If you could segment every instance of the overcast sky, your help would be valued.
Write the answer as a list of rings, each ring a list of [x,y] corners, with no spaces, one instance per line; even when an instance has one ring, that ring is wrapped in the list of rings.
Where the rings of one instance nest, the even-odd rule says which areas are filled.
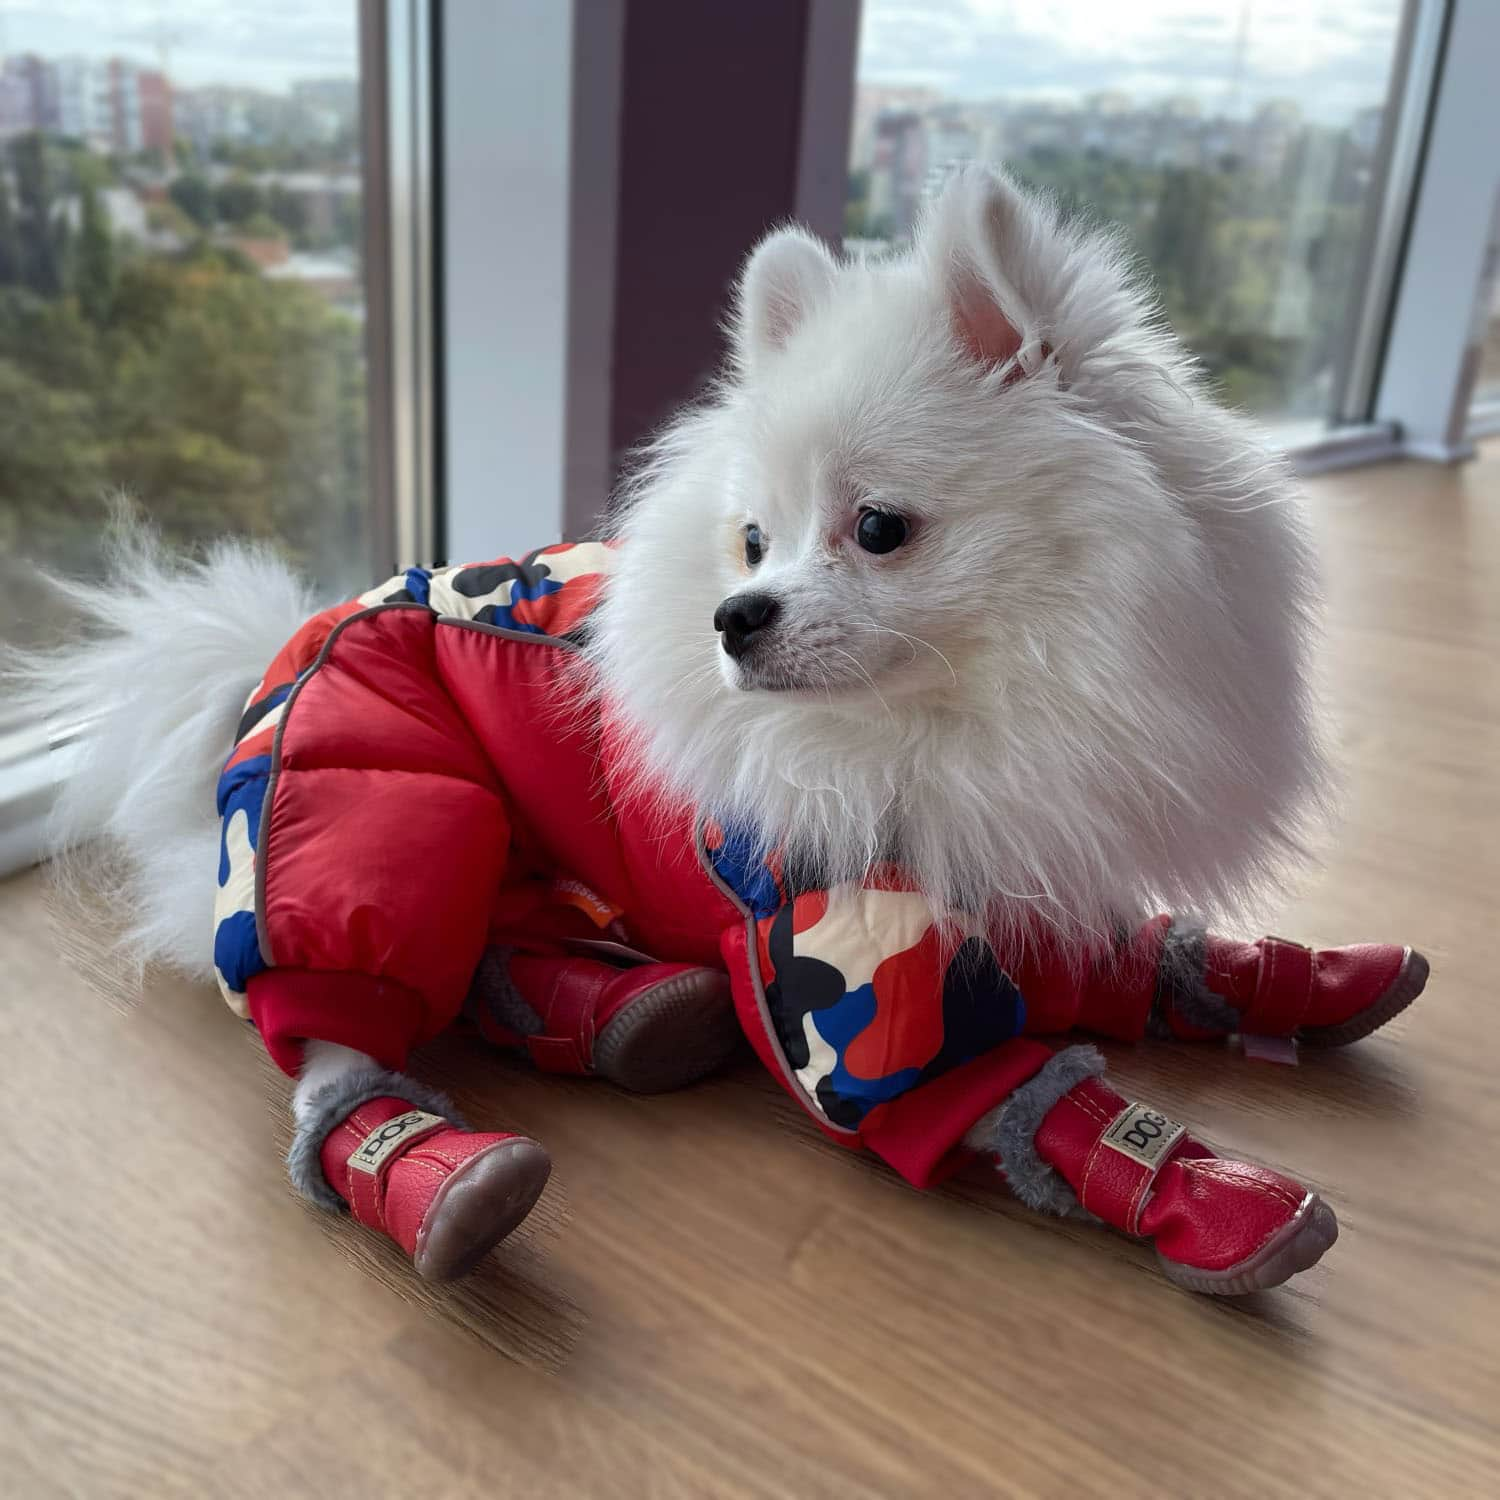
[[[170,45],[171,71],[176,81],[187,86],[223,82],[281,90],[298,78],[341,76],[352,77],[357,73],[357,0],[0,0],[0,52],[35,52],[47,56],[120,54],[154,66],[159,57],[158,41],[164,37]]]
[[[1383,99],[1401,0],[865,0],[859,75],[865,81],[927,83],[960,98],[1076,96],[1103,88],[1123,89],[1141,100],[1191,91],[1211,110],[1252,107],[1268,97],[1294,97],[1310,115],[1337,122]],[[0,0],[0,51],[130,56],[152,62],[160,36],[170,41],[172,72],[180,83],[232,82],[279,89],[296,78],[355,74],[357,67],[356,0]],[[708,3],[752,3],[748,0],[704,0]]]
[[[1383,102],[1402,0],[865,0],[859,77],[866,82],[929,84],[958,98],[1033,97],[1072,98],[1102,89],[1121,89],[1141,100],[1188,92],[1201,99],[1207,112],[1252,108],[1267,98],[1293,98],[1310,117],[1345,122],[1358,108]]]

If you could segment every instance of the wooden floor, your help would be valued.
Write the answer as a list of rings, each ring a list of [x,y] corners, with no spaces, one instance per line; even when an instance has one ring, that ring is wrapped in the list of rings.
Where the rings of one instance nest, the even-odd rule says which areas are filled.
[[[1492,1496],[1500,1494],[1500,1132],[1495,954],[1500,943],[1500,447],[1458,471],[1390,465],[1314,484],[1333,607],[1326,663],[1349,765],[1348,825],[1325,871],[1264,916],[1268,928],[1318,940],[1396,939],[1427,950],[1435,977],[1423,1002],[1374,1040],[1290,1070],[1211,1048],[1111,1048],[1118,1077],[1216,1140],[1304,1176],[1336,1204],[1344,1234],[1323,1265],[1280,1291],[1229,1304],[1174,1291],[1137,1247],[1104,1232],[1041,1221],[972,1188],[923,1196],[816,1139],[751,1067],[679,1096],[643,1102],[591,1083],[538,1079],[490,1058],[441,1046],[425,1065],[483,1120],[532,1131],[551,1146],[566,1193],[551,1203],[552,1234],[513,1249],[459,1299],[418,1304],[360,1233],[295,1201],[278,1162],[279,1088],[250,1037],[209,992],[157,982],[128,1010],[100,999],[100,980],[63,961],[39,876],[0,885],[0,1495],[334,1497],[1100,1496]]]

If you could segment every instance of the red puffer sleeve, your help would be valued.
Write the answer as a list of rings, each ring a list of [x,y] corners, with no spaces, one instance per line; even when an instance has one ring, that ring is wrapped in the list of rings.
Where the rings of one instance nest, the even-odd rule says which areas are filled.
[[[249,1010],[279,1066],[295,1071],[304,1037],[343,1042],[398,1068],[410,1047],[435,1035],[455,1018],[483,949],[494,892],[503,875],[511,831],[496,774],[442,683],[435,660],[436,615],[419,603],[398,600],[368,608],[346,607],[278,709],[252,849],[251,931],[255,953],[237,970]]]

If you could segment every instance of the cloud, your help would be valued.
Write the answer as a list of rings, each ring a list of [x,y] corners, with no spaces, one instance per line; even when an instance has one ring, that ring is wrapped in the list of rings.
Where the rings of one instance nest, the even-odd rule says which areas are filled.
[[[168,44],[173,78],[185,86],[219,81],[280,89],[296,78],[356,75],[358,68],[357,6],[353,3],[311,3],[307,0],[195,0],[195,4],[164,6],[154,0],[4,0],[0,5],[0,51],[33,52],[52,57],[78,54],[100,58],[118,54],[149,65],[157,62],[159,43]]]
[[[865,0],[858,75],[866,82],[928,84],[959,98],[1075,96],[1105,89],[1195,94],[1208,109],[1249,108],[1270,97],[1293,97],[1314,117],[1341,122],[1359,108],[1384,101],[1400,18],[1401,0],[1246,0],[1209,4],[1201,0],[1064,0]]]

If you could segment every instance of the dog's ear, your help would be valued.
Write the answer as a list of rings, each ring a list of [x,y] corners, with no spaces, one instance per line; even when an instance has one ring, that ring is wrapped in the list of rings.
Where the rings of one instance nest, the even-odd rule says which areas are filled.
[[[758,358],[783,347],[816,304],[829,292],[837,268],[835,261],[821,241],[799,228],[789,227],[769,233],[749,255],[738,285],[733,332],[740,365],[750,369]]]
[[[1043,251],[1034,214],[1020,193],[997,171],[972,167],[954,175],[934,203],[921,230],[920,245],[929,276],[938,284],[959,342],[974,360],[988,367],[1000,367],[1036,349],[1034,312],[1027,304],[1024,289],[1029,258]]]

